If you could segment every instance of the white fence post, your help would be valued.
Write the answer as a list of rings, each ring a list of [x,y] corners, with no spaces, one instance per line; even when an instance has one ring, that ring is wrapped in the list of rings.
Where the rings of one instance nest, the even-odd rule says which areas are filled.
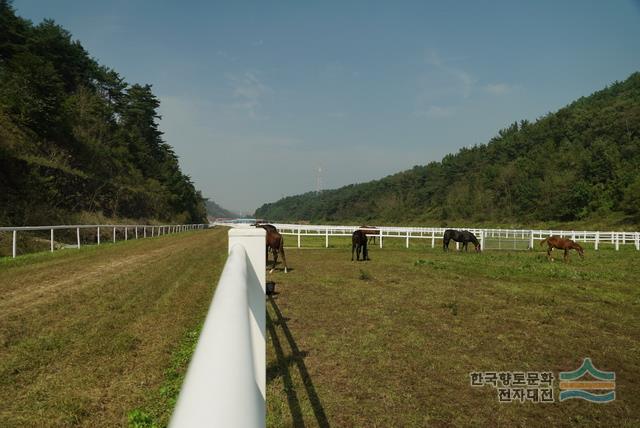
[[[125,241],[129,240],[128,239],[128,228],[129,227],[125,226],[124,231]]]
[[[325,230],[325,248],[328,248],[329,244],[329,235],[328,231],[329,231],[327,227]]]
[[[138,237],[138,228],[136,225],[135,230],[135,238],[137,241]]]
[[[77,234],[77,247],[79,250],[81,246],[80,237],[80,228],[78,228],[80,227],[76,228]]]
[[[117,228],[113,227],[113,231],[112,235],[113,239],[113,243],[117,242],[116,241],[116,229]]]
[[[599,245],[600,235],[599,231],[596,231],[595,236],[595,242],[594,247],[596,251],[599,249]]]
[[[100,228],[98,225],[97,230],[97,244],[100,245]]]
[[[13,230],[12,237],[12,257],[15,258],[16,256],[16,249],[17,231],[15,230]]]
[[[297,247],[300,248],[301,246],[301,234],[300,227],[298,227],[297,234]]]
[[[617,231],[615,234],[615,250],[618,251],[619,249],[619,234]]]
[[[54,229],[51,229],[50,232],[50,251],[53,252],[54,250]]]
[[[411,232],[407,231],[406,236],[406,248],[409,248],[409,245],[410,233]]]
[[[379,246],[382,250],[383,246],[383,234],[382,229],[380,229],[379,234]]]
[[[534,232],[532,229],[530,232],[529,249],[532,250],[533,250],[534,246]]]
[[[435,246],[435,230],[432,229],[431,242],[431,248],[433,249]]]
[[[172,427],[197,427],[208,426],[231,427],[265,427],[266,358],[265,353],[266,322],[265,287],[265,230],[260,227],[229,230],[229,254],[188,370],[170,423]]]
[[[480,241],[479,239],[480,244],[480,248],[483,252],[485,248],[484,241],[484,230],[481,230],[479,234],[480,234]]]

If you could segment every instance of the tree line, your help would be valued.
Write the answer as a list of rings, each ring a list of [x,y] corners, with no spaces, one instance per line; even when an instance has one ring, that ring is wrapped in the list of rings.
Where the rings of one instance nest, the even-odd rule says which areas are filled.
[[[409,221],[455,221],[528,224],[543,222],[599,222],[603,220],[610,224],[640,224],[640,73],[636,72],[624,81],[615,83],[587,97],[583,97],[554,113],[548,114],[533,123],[525,120],[509,125],[488,142],[447,155],[439,162],[433,162],[374,181],[316,193],[310,192],[263,205],[254,213],[257,217],[285,221],[306,220],[328,222],[357,221],[362,222],[397,223]]]
[[[16,15],[10,1],[0,0],[0,224],[45,224],[74,221],[78,213],[97,213],[105,217],[180,222],[206,222],[205,200],[187,175],[181,171],[177,156],[158,128],[160,102],[149,85],[129,84],[115,71],[98,63],[69,32],[51,20],[46,20],[36,25]]]

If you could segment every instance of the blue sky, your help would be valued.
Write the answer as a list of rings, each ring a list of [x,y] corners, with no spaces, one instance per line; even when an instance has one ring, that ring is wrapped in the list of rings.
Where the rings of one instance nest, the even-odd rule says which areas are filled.
[[[438,2],[347,2],[190,2],[146,1],[14,0],[18,14],[36,23],[50,17],[70,31],[99,62],[116,70],[131,83],[150,83],[161,102],[161,130],[180,158],[183,171],[191,176],[199,190],[227,208],[252,212],[257,206],[284,196],[316,189],[316,169],[322,168],[322,187],[329,188],[374,179],[438,159],[465,146],[486,142],[502,128],[519,119],[533,120],[570,102],[640,70],[640,1]]]

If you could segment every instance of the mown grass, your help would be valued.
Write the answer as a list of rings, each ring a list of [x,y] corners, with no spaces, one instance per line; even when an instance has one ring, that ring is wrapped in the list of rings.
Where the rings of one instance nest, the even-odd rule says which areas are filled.
[[[628,246],[617,252],[611,250],[587,251],[583,262],[573,253],[570,263],[549,262],[542,251],[488,251],[481,254],[448,252],[430,248],[430,242],[404,249],[404,240],[384,240],[385,249],[370,246],[371,262],[351,262],[348,240],[330,238],[331,249],[309,249],[310,245],[324,246],[324,238],[307,238],[304,249],[287,248],[288,274],[278,271],[273,275],[279,293],[268,302],[267,426],[509,426],[567,426],[571,425],[638,426],[640,418],[640,253]],[[575,370],[588,355],[599,369],[616,371],[616,401],[603,406],[576,400],[546,404],[523,403],[499,404],[495,388],[470,388],[470,371],[552,371],[557,376],[560,371]],[[287,246],[296,246],[295,237],[287,236]]]
[[[188,360],[226,257],[226,229],[189,232],[156,238],[47,253],[33,254],[0,261],[0,418],[0,426],[124,426],[142,421],[161,426],[167,423]]]

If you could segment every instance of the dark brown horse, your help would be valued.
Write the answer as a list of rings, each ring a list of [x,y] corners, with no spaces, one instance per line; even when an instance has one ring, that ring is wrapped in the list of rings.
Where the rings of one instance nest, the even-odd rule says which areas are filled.
[[[447,229],[444,233],[443,238],[443,250],[448,252],[448,248],[450,240],[453,240],[457,242],[462,242],[464,251],[468,251],[468,242],[473,242],[476,252],[481,252],[481,247],[480,243],[473,233],[465,230],[461,231],[451,229]]]
[[[369,238],[369,243],[373,242],[374,245],[376,242],[376,237],[379,236],[380,231],[377,227],[373,226],[369,226],[363,225],[364,226],[360,226],[359,230],[363,231]]]
[[[553,261],[551,253],[554,248],[564,250],[564,261],[567,262],[568,258],[568,254],[569,250],[573,249],[577,251],[582,260],[584,257],[584,251],[582,247],[577,243],[567,238],[563,238],[555,235],[544,239],[540,243],[541,247],[546,242],[548,246],[547,254],[547,258]]]
[[[366,233],[362,230],[355,230],[352,235],[352,262],[353,260],[354,250],[356,253],[356,260],[359,261],[361,252],[362,252],[363,260],[364,261],[370,260],[368,256],[367,242],[368,240]]]
[[[284,271],[286,274],[288,270],[287,267],[286,258],[284,250],[284,240],[281,234],[277,231],[276,227],[270,224],[254,224],[254,226],[263,228],[266,232],[266,263],[268,264],[269,249],[271,249],[274,258],[272,270],[271,268],[270,273],[273,273],[277,264],[278,254],[281,253],[284,266]]]

